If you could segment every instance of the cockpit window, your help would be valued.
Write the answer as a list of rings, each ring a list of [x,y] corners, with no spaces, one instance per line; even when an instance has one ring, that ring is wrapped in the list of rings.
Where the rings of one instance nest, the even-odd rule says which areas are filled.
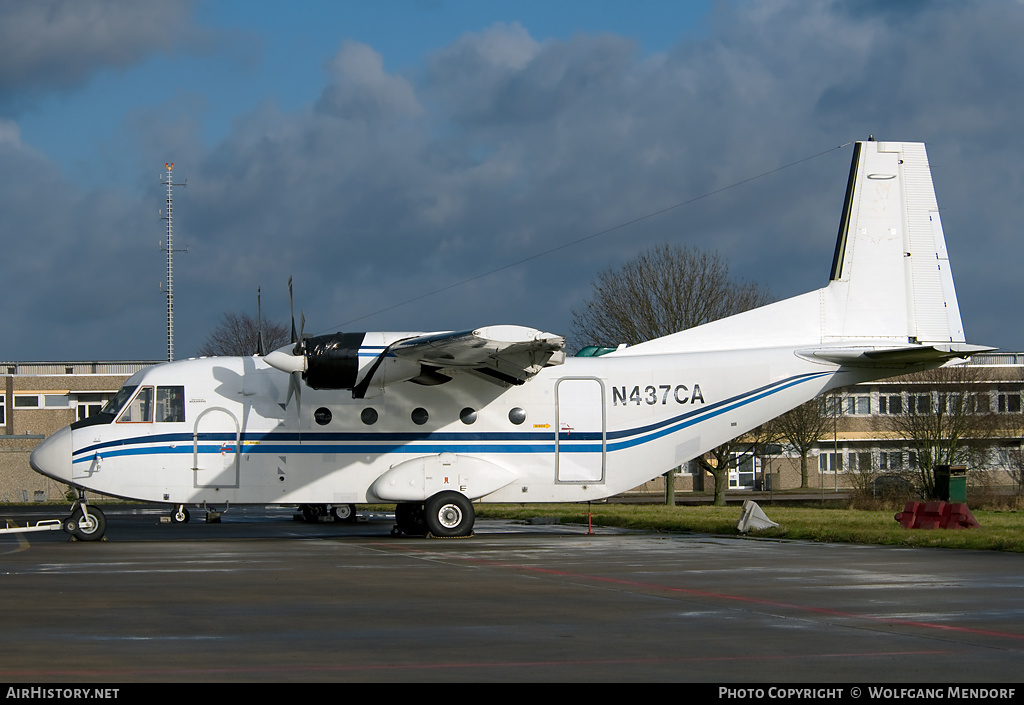
[[[185,422],[184,397],[184,386],[158,386],[154,391],[154,387],[142,387],[118,418],[118,423],[171,422]]]
[[[156,392],[156,420],[164,422],[185,422],[184,397],[184,386],[159,386]]]
[[[153,386],[126,385],[119,390],[103,407],[99,412],[72,424],[72,429],[88,426],[111,423],[116,416],[117,423],[185,422],[184,385]]]
[[[99,414],[104,414],[112,416],[116,414],[127,401],[134,393],[138,386],[124,386],[107,402],[101,410]]]
[[[153,387],[142,387],[124,410],[118,419],[118,423],[136,423],[151,422],[153,419]]]

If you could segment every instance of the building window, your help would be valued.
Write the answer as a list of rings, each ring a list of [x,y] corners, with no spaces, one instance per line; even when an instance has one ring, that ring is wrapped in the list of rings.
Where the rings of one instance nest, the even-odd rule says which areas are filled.
[[[879,394],[879,414],[897,415],[903,413],[903,402],[902,395],[898,394],[885,395]]]
[[[75,401],[76,409],[76,416],[78,421],[82,420],[100,412],[100,411],[110,395],[99,393],[81,393],[76,395]]]
[[[848,467],[852,472],[869,473],[872,468],[872,457],[870,452],[850,452],[847,457],[848,463]]]
[[[1020,413],[1022,408],[1021,401],[1021,395],[1018,393],[1012,393],[1000,392],[997,397],[997,409],[999,413]]]
[[[729,464],[729,489],[754,489],[756,477],[761,468],[761,459],[746,453],[734,453]]]
[[[927,415],[932,413],[932,399],[930,394],[911,394],[908,398],[908,411],[915,414],[922,415]]]
[[[843,471],[843,457],[842,453],[819,453],[819,471],[823,473],[835,473],[838,468],[839,473]]]
[[[820,413],[824,416],[834,417],[843,414],[843,407],[842,400],[838,399],[835,395],[830,394],[829,396],[823,397],[821,399]]]
[[[70,405],[70,395],[49,395],[44,395],[44,406],[48,408],[68,408]]]
[[[902,451],[898,451],[888,452],[884,451],[879,454],[879,470],[898,471],[903,469],[903,455]]]
[[[870,396],[866,395],[851,395],[846,398],[846,415],[870,415],[871,411]]]
[[[991,400],[988,392],[984,392],[974,395],[974,412],[983,414],[985,413],[989,413],[991,408]]]
[[[99,413],[103,405],[100,403],[91,404],[79,403],[77,404],[76,419],[79,421]]]
[[[14,408],[39,408],[39,395],[15,395],[14,400]]]
[[[6,415],[6,402],[5,395],[0,395],[0,425],[6,425],[5,413]]]

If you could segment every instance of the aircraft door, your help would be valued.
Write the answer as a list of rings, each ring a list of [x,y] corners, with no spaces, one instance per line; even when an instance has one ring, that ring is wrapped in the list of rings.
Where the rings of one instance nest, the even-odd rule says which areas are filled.
[[[193,456],[194,488],[239,488],[240,428],[237,418],[229,411],[218,406],[204,410],[196,419],[193,436]]]
[[[556,417],[558,428],[556,447],[556,470],[558,482],[603,482],[604,476],[606,442],[604,388],[600,380],[591,378],[565,378],[556,382],[556,396],[557,402]]]

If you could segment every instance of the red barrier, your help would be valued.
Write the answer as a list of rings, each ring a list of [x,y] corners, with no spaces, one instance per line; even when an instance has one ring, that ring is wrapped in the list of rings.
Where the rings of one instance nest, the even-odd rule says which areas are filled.
[[[925,529],[948,528],[956,529],[976,527],[980,526],[965,503],[947,503],[942,501],[924,502],[908,502],[901,513],[894,515],[894,519],[906,528],[918,528]]]
[[[921,502],[907,502],[902,512],[894,516],[895,520],[901,524],[905,528],[914,528],[917,511],[923,506]]]
[[[966,503],[952,503],[946,505],[946,524],[944,528],[954,528],[952,529],[980,527],[980,525],[974,517]]]

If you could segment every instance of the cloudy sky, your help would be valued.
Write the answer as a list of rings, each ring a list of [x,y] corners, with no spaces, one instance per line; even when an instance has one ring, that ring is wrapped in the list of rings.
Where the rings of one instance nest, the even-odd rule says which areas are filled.
[[[255,313],[257,287],[262,287],[264,315],[287,323],[289,275],[309,333],[369,330],[448,330],[511,322],[564,334],[598,274],[663,241],[716,249],[727,258],[736,277],[761,283],[780,299],[826,283],[851,155],[850,141],[868,137],[927,143],[968,339],[973,342],[1024,351],[1021,321],[1024,202],[1024,4],[1016,0],[904,2],[774,0],[765,3],[656,0],[418,0],[273,2],[174,0],[0,0],[0,360],[164,359],[166,352],[163,164],[174,162],[174,219],[175,257],[175,357],[192,356],[226,311]]]

